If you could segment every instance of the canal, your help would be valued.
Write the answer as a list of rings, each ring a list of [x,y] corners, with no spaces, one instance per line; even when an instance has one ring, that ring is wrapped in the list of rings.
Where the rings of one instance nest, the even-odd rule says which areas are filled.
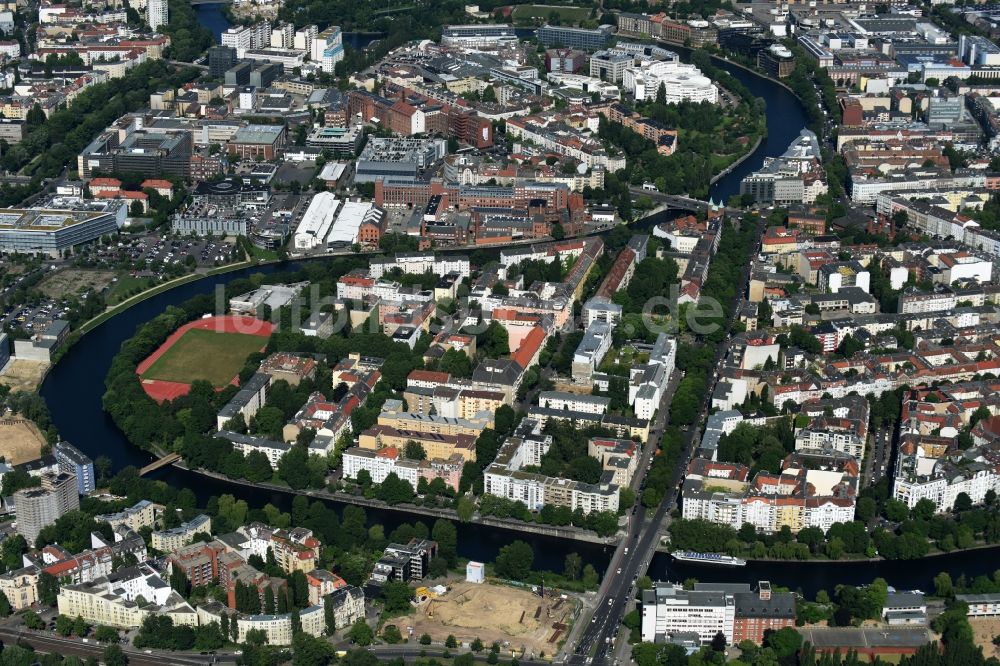
[[[131,445],[101,408],[104,379],[121,344],[135,333],[138,327],[171,305],[176,305],[196,295],[210,293],[218,286],[253,273],[271,273],[279,268],[270,264],[190,282],[141,302],[99,326],[81,338],[50,372],[41,389],[60,434],[93,458],[104,455],[112,459],[117,470],[129,465],[140,467],[152,460],[149,454]],[[839,582],[863,584],[880,575],[896,587],[930,589],[930,579],[941,570],[971,576],[993,572],[998,549],[987,549],[910,562],[833,563],[753,562],[742,568],[707,568],[696,565],[672,563],[666,555],[655,556],[649,574],[655,579],[682,580],[691,576],[705,580],[753,582],[766,580],[811,594],[820,588],[830,590]],[[753,156],[713,186],[711,194],[717,202],[739,192],[740,179],[761,165],[765,156],[780,155],[807,121],[797,100],[785,88],[730,64],[718,62],[766,102],[768,135]],[[500,547],[517,538],[531,543],[536,553],[536,568],[560,571],[566,554],[574,550],[601,572],[609,564],[610,550],[599,545],[567,541],[506,529],[459,524],[459,553],[466,558],[493,561]],[[194,490],[202,505],[212,495],[232,494],[259,508],[268,502],[287,512],[293,495],[227,483],[168,466],[152,476],[169,484]],[[198,5],[199,20],[217,35],[229,25],[219,5]],[[367,509],[370,521],[382,523],[389,531],[403,521],[400,513]],[[355,48],[362,48],[373,39],[368,35],[345,35],[345,41]]]

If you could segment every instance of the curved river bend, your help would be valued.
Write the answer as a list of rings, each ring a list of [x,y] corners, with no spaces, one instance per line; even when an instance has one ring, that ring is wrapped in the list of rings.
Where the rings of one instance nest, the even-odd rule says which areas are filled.
[[[111,458],[117,470],[128,465],[140,467],[151,461],[150,455],[129,443],[101,407],[105,376],[122,342],[133,335],[138,327],[165,309],[198,294],[212,293],[216,286],[253,273],[271,273],[279,268],[272,265],[245,269],[185,284],[139,303],[89,332],[71,348],[50,372],[41,389],[60,434],[94,459],[102,454]],[[930,579],[941,570],[951,571],[954,576],[992,574],[996,550],[988,549],[899,564],[890,562],[836,563],[754,562],[743,568],[709,568],[669,562],[667,557],[659,554],[652,562],[650,574],[654,579],[698,577],[707,580],[752,582],[766,580],[811,594],[822,587],[831,591],[835,583],[865,583],[880,575],[897,587],[930,589]],[[764,157],[782,154],[807,121],[797,99],[783,87],[728,63],[719,62],[766,103],[768,135],[754,155],[714,185],[710,195],[719,202],[738,192],[741,178],[761,165]],[[599,545],[567,541],[505,529],[459,524],[459,554],[470,559],[493,561],[499,548],[517,537],[534,546],[537,568],[561,570],[565,555],[574,550],[601,572],[608,566],[610,551]],[[268,502],[289,511],[292,495],[228,483],[169,466],[151,475],[174,486],[192,488],[202,504],[211,496],[230,493],[258,507]],[[201,21],[217,33],[226,27],[217,5],[200,5],[197,9]],[[366,509],[370,519],[391,530],[404,520],[401,513]],[[429,520],[423,517],[414,516],[412,520]]]

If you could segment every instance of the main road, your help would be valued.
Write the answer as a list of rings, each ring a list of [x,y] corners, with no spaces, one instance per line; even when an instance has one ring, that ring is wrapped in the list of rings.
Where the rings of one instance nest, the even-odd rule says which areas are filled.
[[[566,659],[566,663],[580,665],[590,663],[603,666],[614,662],[614,653],[622,619],[633,607],[636,580],[645,573],[659,543],[661,530],[668,512],[676,505],[681,480],[694,450],[701,424],[707,416],[718,376],[715,372],[708,383],[702,398],[698,421],[684,434],[684,454],[673,474],[669,490],[655,511],[651,515],[640,503],[630,517],[624,538],[619,545],[598,591],[596,606],[576,645],[568,648],[571,652]],[[759,253],[765,222],[758,218],[751,250],[743,268],[726,329],[731,328],[738,311],[737,305],[747,290],[752,260]],[[646,455],[651,455],[664,429],[669,412],[669,405],[676,387],[676,376],[660,402],[657,418],[650,434]],[[717,346],[713,367],[719,368],[728,348],[728,337],[726,343]],[[640,475],[645,476],[647,467],[642,465]]]

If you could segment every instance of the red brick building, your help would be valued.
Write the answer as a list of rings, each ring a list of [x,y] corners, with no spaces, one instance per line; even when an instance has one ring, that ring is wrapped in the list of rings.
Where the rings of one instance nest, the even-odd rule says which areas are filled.
[[[760,581],[757,591],[734,594],[735,612],[733,645],[745,640],[749,640],[758,645],[762,644],[765,631],[776,631],[786,627],[795,627],[795,596],[790,593],[772,594],[770,583],[766,581]]]

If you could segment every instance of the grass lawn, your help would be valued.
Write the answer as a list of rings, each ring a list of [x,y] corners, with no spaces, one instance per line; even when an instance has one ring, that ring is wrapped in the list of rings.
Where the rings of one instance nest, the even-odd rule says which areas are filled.
[[[573,25],[583,21],[589,18],[591,10],[589,7],[557,6],[547,5],[516,5],[512,12],[513,19],[529,19],[533,18],[548,19],[553,12],[559,15],[564,25]]]
[[[188,331],[147,369],[142,378],[188,383],[198,380],[206,380],[216,387],[226,386],[239,372],[247,356],[262,349],[267,344],[267,338],[245,334],[223,333],[197,329]]]
[[[134,277],[126,273],[119,276],[118,281],[112,284],[106,295],[106,302],[110,305],[116,305],[130,296],[150,287],[157,282],[155,279]]]

